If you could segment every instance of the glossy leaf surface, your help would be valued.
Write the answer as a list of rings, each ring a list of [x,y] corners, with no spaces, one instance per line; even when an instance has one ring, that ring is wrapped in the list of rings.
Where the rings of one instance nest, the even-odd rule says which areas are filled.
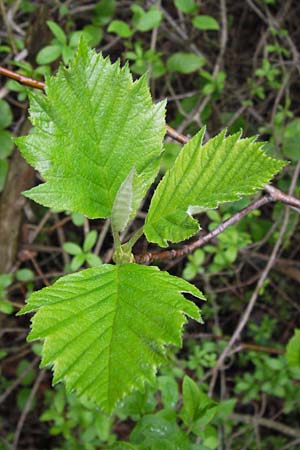
[[[158,244],[163,247],[167,246],[167,241],[179,242],[195,234],[199,229],[199,224],[191,215],[206,209],[215,208],[221,203],[238,200],[241,196],[251,194],[268,182],[272,176],[284,166],[285,162],[273,159],[265,154],[262,150],[262,143],[255,142],[255,138],[240,139],[240,133],[225,138],[225,130],[203,145],[202,142],[205,130],[203,129],[192,138],[183,148],[176,160],[173,167],[169,169],[155,191],[150,206],[144,229],[147,239]]]

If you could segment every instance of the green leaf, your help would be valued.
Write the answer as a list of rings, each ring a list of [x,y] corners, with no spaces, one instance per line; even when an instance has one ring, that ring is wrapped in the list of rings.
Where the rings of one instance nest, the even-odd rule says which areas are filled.
[[[0,274],[0,289],[8,287],[13,281],[13,275],[10,273],[6,274]]]
[[[93,253],[89,253],[87,254],[86,255],[86,261],[89,265],[91,267],[96,267],[102,265],[102,261],[100,257],[97,255]]]
[[[88,45],[92,47],[98,46],[103,37],[103,33],[102,29],[98,26],[90,25],[86,25],[83,29],[83,35]]]
[[[90,251],[95,244],[96,243],[98,234],[96,230],[93,230],[88,233],[87,234],[85,238],[83,248],[84,252],[86,252]]]
[[[133,32],[130,28],[126,22],[119,20],[113,20],[110,24],[107,31],[110,32],[114,33],[121,37],[122,38],[128,38],[132,36]]]
[[[193,13],[196,9],[197,11],[197,6],[194,0],[175,0],[174,2],[176,7],[181,11],[184,13],[189,14]]]
[[[9,127],[9,126],[11,123],[13,118],[11,110],[9,105],[5,100],[1,99],[0,100],[0,129]]]
[[[61,44],[65,45],[67,42],[67,38],[65,33],[61,27],[56,23],[48,19],[47,24],[53,34]]]
[[[98,25],[104,25],[109,22],[111,18],[114,14],[117,4],[116,5],[116,0],[100,0],[100,1],[96,3],[94,11],[94,18],[93,22],[97,24]]]
[[[206,15],[203,15],[194,17],[192,22],[195,27],[201,30],[219,30],[220,27],[219,26],[218,22],[211,16]]]
[[[96,46],[101,42],[103,35],[102,29],[100,27],[91,25],[88,25],[83,28],[83,30],[78,30],[72,33],[70,38],[69,45],[72,49],[73,49],[77,48],[81,38],[83,37],[87,44],[92,47]]]
[[[134,391],[129,394],[125,399],[120,402],[119,407],[114,410],[115,414],[117,414],[120,420],[124,420],[129,417],[134,421],[138,421],[142,415],[149,414],[155,411],[157,403],[157,401],[155,397],[156,387],[155,385],[151,385],[147,383],[142,391]]]
[[[181,416],[185,424],[188,426],[197,419],[197,414],[199,407],[200,400],[200,396],[199,389],[197,385],[189,376],[185,376],[183,382],[182,391],[183,401],[183,405],[181,413]]]
[[[139,448],[134,445],[131,444],[127,442],[123,442],[119,441],[113,445],[112,450],[139,450]]]
[[[112,210],[112,214],[111,221],[112,229],[116,232],[120,232],[124,230],[130,218],[132,213],[133,193],[133,180],[135,173],[135,169],[132,169],[126,178],[121,185],[116,195]]]
[[[143,450],[175,450],[186,450],[190,448],[190,444],[188,434],[181,429],[177,423],[176,419],[177,419],[175,410],[170,409],[164,409],[152,414],[146,415],[137,423],[130,436],[130,440],[135,444],[139,444],[139,448]]]
[[[16,273],[16,279],[19,281],[23,282],[27,282],[33,280],[34,276],[34,274],[32,271],[32,270],[24,268],[25,269],[19,269]]]
[[[199,290],[185,281],[161,271],[156,267],[150,267],[133,264],[104,265],[60,278],[54,285],[32,294],[20,314],[37,311],[32,321],[32,329],[28,340],[44,339],[42,366],[54,365],[54,382],[65,380],[68,391],[75,389],[81,397],[88,397],[109,412],[114,408],[115,404],[134,388],[142,388],[146,380],[153,381],[156,367],[165,360],[165,345],[181,345],[181,328],[186,321],[184,314],[200,321],[199,310],[195,304],[184,298],[181,292],[187,292],[199,298],[204,298]]]
[[[86,259],[86,255],[84,253],[80,253],[80,254],[75,255],[71,262],[71,264],[70,266],[72,271],[77,271],[84,263]]]
[[[63,245],[63,247],[64,251],[71,255],[77,255],[82,253],[82,249],[81,248],[78,244],[71,242],[65,242]]]
[[[0,312],[1,312],[5,314],[12,314],[14,312],[14,308],[12,304],[9,301],[0,299]]]
[[[155,7],[153,7],[148,11],[143,13],[136,22],[135,24],[136,30],[144,32],[149,31],[159,26],[162,19],[162,12]]]
[[[14,145],[11,137],[11,133],[8,131],[6,131],[0,130],[0,159],[4,159],[9,156],[13,149],[13,145]]]
[[[291,121],[285,128],[283,133],[282,146],[282,151],[283,155],[295,162],[300,159],[300,150],[299,146],[300,134],[300,118]]]
[[[10,106],[5,100],[1,99],[0,100],[0,129],[3,129],[9,126],[10,126],[11,123],[13,118]]]
[[[164,146],[165,149],[162,158],[161,165],[161,169],[163,173],[171,167],[172,167],[178,154],[181,149],[180,145],[174,142],[166,142]]]
[[[162,402],[164,407],[167,408],[175,408],[178,400],[178,386],[176,381],[174,377],[172,376],[160,376],[158,379],[158,385],[162,395]]]
[[[54,61],[60,57],[62,53],[62,47],[59,45],[51,45],[43,48],[39,51],[36,57],[36,62],[41,65],[42,64],[48,64]]]
[[[70,60],[73,58],[74,54],[74,50],[67,45],[64,45],[62,48],[62,58],[65,65],[68,65]]]
[[[33,93],[31,97],[30,119],[35,127],[31,134],[16,140],[26,160],[40,171],[46,182],[26,192],[25,195],[42,204],[56,209],[80,212],[90,218],[109,217],[117,191],[133,166],[143,181],[142,188],[136,190],[132,208],[136,209],[157,174],[165,127],[164,117],[165,111],[165,101],[153,105],[145,76],[133,82],[127,65],[120,70],[119,63],[111,64],[110,60],[89,49],[82,39],[75,59],[70,64],[68,69],[61,67],[55,77],[48,78],[46,82],[46,96]]]
[[[0,160],[0,192],[2,192],[4,188],[8,171],[8,166],[9,168],[8,161],[6,160]]]
[[[85,221],[84,215],[83,215],[80,213],[72,213],[71,216],[73,224],[79,227],[84,225],[84,219]]]
[[[289,341],[286,348],[286,358],[289,366],[298,367],[300,366],[300,332],[299,328],[294,330],[294,335]]]
[[[201,68],[205,63],[205,58],[197,55],[193,53],[177,52],[168,58],[167,63],[167,69],[171,72],[178,72],[187,74],[195,71]]]
[[[199,229],[199,224],[191,215],[207,209],[215,208],[221,203],[238,200],[243,195],[250,195],[269,181],[273,175],[284,166],[285,162],[271,158],[262,151],[262,143],[255,142],[255,138],[249,138],[241,139],[239,133],[226,137],[224,131],[203,145],[202,142],[205,130],[203,129],[192,138],[183,148],[176,160],[173,168],[169,169],[159,184],[152,198],[144,229],[146,236],[149,241],[158,243],[162,247],[166,247],[167,241],[179,242],[195,234]]]
[[[221,420],[223,423],[233,412],[238,399],[234,398],[231,398],[233,399],[229,399],[223,400],[218,404],[217,415],[218,420]]]
[[[216,428],[210,425],[206,427],[205,428],[203,432],[202,430],[199,434],[201,437],[203,441],[204,448],[210,450],[214,450],[218,448],[218,443],[219,441],[218,436],[218,432]]]
[[[184,269],[182,273],[183,278],[189,281],[190,280],[192,280],[196,276],[198,272],[198,268],[193,264],[192,263],[188,263]]]
[[[197,431],[193,427],[199,428],[201,426],[206,425],[212,420],[215,415],[217,411],[217,404],[212,400],[208,396],[208,395],[202,392],[197,385],[194,380],[187,376],[185,376],[183,382],[183,405],[180,413],[180,417],[181,417],[186,426],[193,428],[193,431]]]

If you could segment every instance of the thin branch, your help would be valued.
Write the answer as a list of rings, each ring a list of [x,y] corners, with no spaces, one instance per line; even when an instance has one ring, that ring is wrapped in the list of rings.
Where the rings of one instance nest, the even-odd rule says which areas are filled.
[[[189,141],[189,138],[186,136],[178,132],[174,129],[168,125],[166,127],[166,133],[167,135],[175,140],[180,143],[185,144]]]
[[[45,83],[25,76],[23,75],[0,66],[0,75],[2,75],[15,80],[19,82],[21,84],[30,87],[43,90],[45,87]]]
[[[272,197],[274,201],[278,201],[286,204],[297,209],[300,209],[300,199],[297,198],[289,194],[284,193],[278,189],[271,185],[268,184],[264,186],[264,190],[268,192]]]
[[[213,230],[205,235],[200,237],[196,240],[178,249],[174,249],[157,252],[148,252],[142,255],[136,255],[135,258],[136,262],[141,263],[148,263],[159,260],[172,259],[190,254],[197,248],[201,247],[214,238],[220,234],[227,228],[232,225],[240,221],[241,219],[252,211],[261,207],[264,205],[273,201],[273,199],[270,195],[266,195],[253,202],[245,208],[240,211],[236,213],[228,219],[220,224]]]
[[[274,421],[270,419],[243,414],[234,413],[229,416],[229,418],[237,422],[241,422],[246,424],[257,425],[272,429],[278,432],[286,435],[291,437],[298,438],[300,437],[300,429],[295,429],[284,424],[280,422]]]

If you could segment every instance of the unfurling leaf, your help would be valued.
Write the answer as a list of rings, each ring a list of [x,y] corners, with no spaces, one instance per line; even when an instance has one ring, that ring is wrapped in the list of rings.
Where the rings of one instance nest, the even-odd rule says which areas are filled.
[[[251,194],[268,182],[274,174],[280,170],[286,163],[267,156],[262,150],[262,143],[255,142],[255,138],[248,138],[240,139],[240,133],[225,137],[225,130],[203,145],[202,142],[205,130],[203,129],[192,138],[183,148],[176,160],[173,167],[169,169],[155,191],[150,206],[144,229],[146,236],[149,241],[158,243],[162,247],[166,247],[167,241],[179,242],[195,234],[199,229],[198,223],[191,215],[206,209],[215,208],[221,203],[238,200],[241,196]]]
[[[153,104],[145,76],[133,82],[127,65],[121,69],[118,62],[111,64],[110,60],[89,49],[82,39],[79,45],[78,52],[68,68],[60,67],[56,75],[46,80],[46,95],[31,94],[30,118],[34,126],[32,134],[15,140],[26,160],[40,172],[46,182],[26,192],[25,195],[41,204],[58,209],[80,212],[90,218],[102,218],[110,216],[116,193],[133,166],[143,181],[143,187],[135,191],[132,207],[137,208],[141,200],[157,174],[165,129],[165,102]]]
[[[132,213],[133,191],[133,180],[135,173],[135,169],[132,169],[124,181],[121,185],[117,193],[112,209],[112,218],[111,216],[112,229],[116,232],[120,232],[124,230],[129,220]]]
[[[199,298],[203,298],[201,292],[189,283],[156,268],[130,264],[116,265],[104,265],[63,277],[52,286],[32,294],[21,313],[37,311],[32,321],[32,329],[28,340],[44,339],[42,365],[54,365],[54,382],[65,380],[67,388],[71,390],[75,389],[80,396],[86,396],[95,401],[107,411],[111,411],[119,400],[134,388],[142,388],[145,382],[153,379],[156,369],[165,359],[165,345],[181,345],[182,326],[186,322],[185,315],[201,321],[199,310],[195,304],[184,298],[181,292],[187,292]]]

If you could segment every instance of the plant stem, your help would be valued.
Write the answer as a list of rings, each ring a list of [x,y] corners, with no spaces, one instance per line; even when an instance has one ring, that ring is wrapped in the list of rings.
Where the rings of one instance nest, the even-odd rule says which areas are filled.
[[[133,235],[126,244],[131,249],[143,234],[143,227],[140,227]]]

